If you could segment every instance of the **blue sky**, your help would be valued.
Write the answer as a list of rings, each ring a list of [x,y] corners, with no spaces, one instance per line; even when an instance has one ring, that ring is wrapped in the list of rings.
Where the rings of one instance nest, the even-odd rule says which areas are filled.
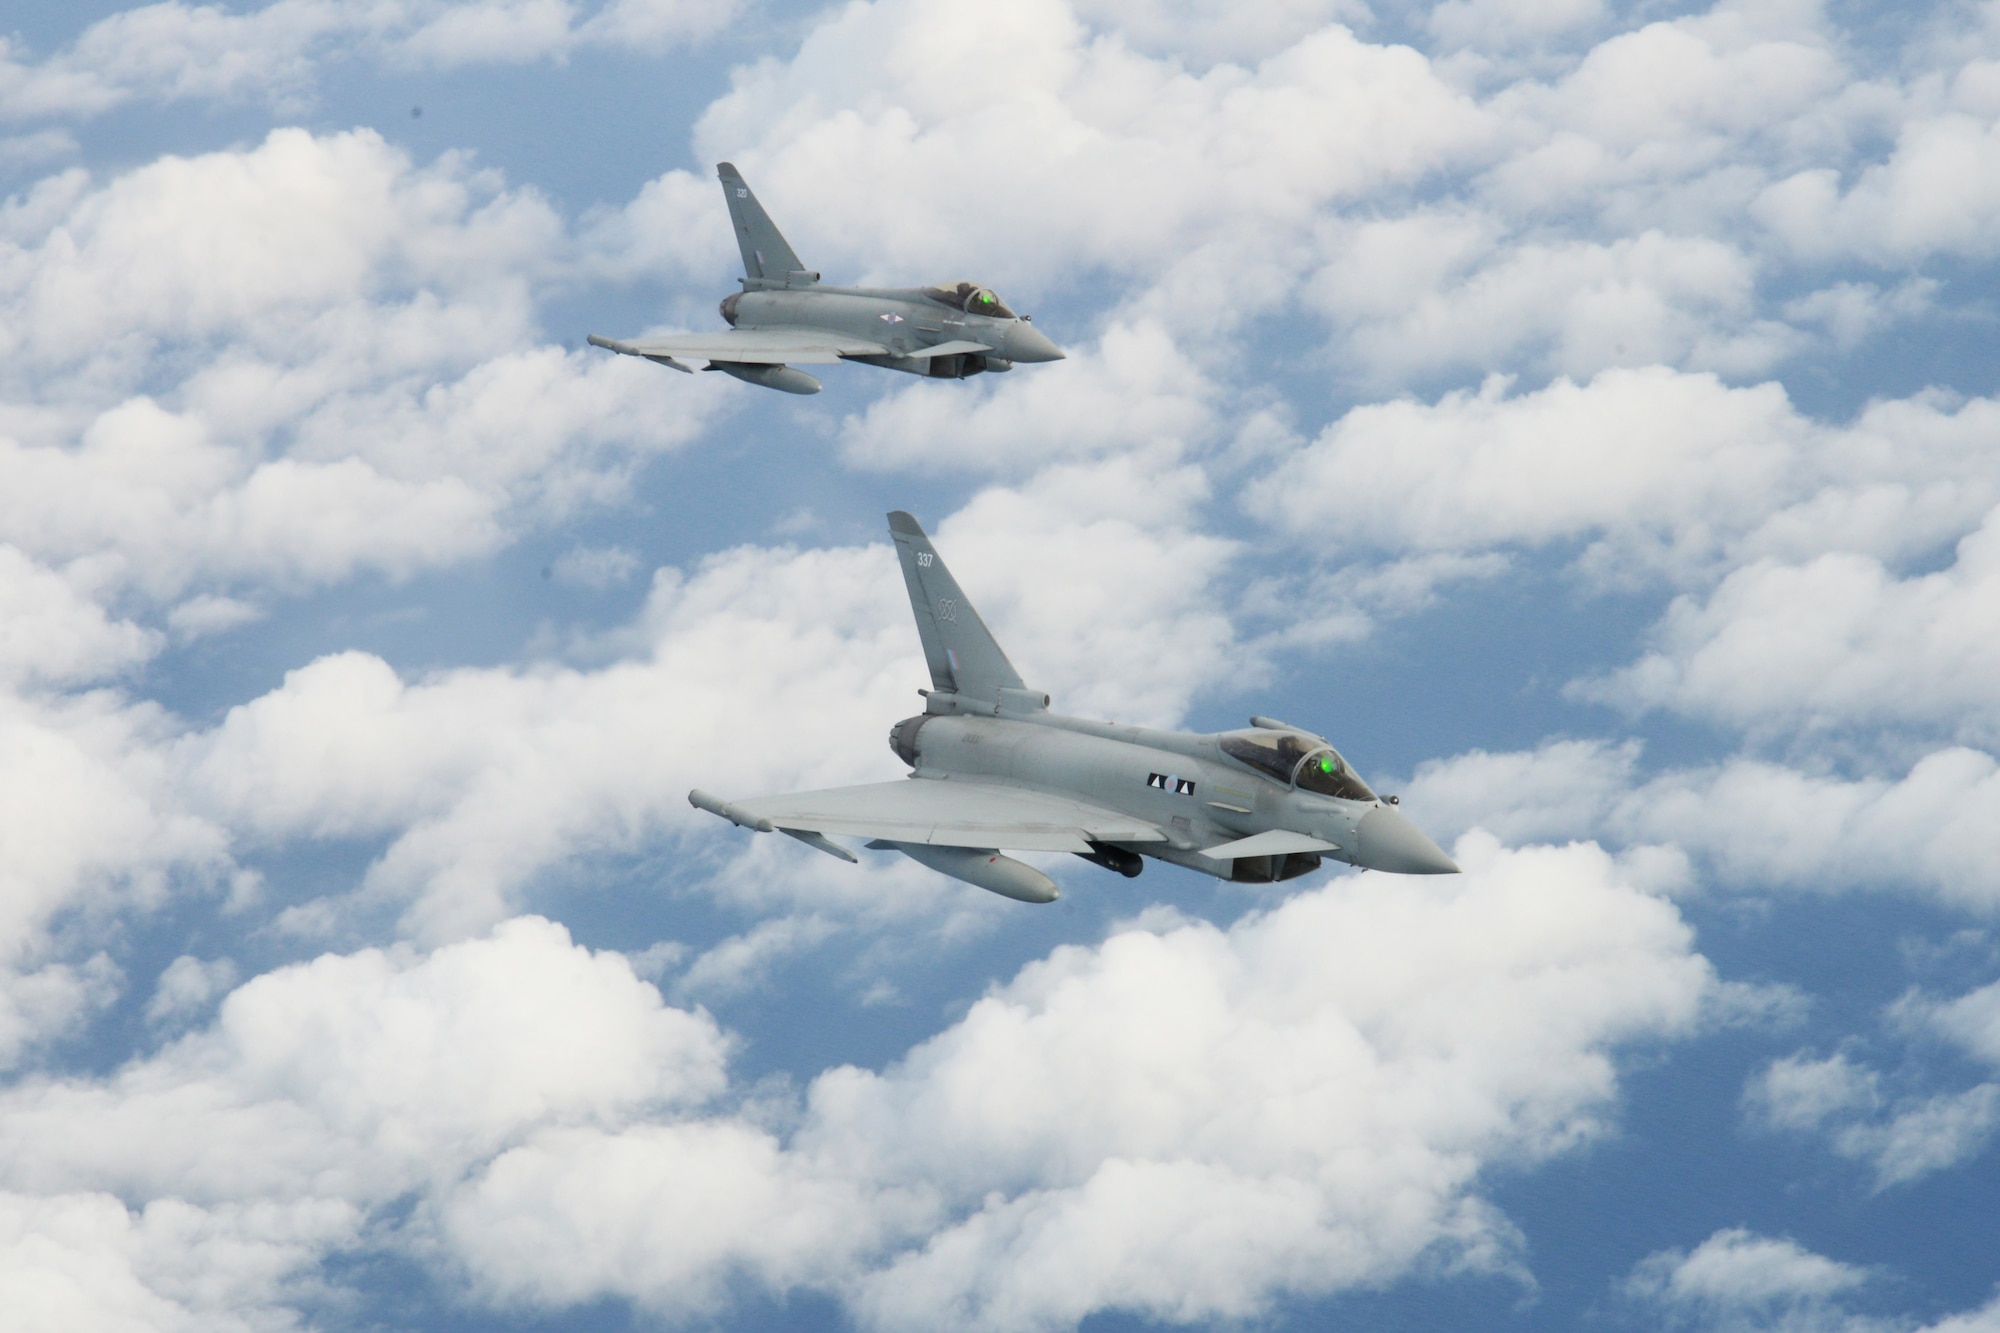
[[[0,1322],[29,1329],[1170,1328],[2000,1329],[1992,1233],[2000,1095],[2000,409],[1994,271],[2000,216],[2000,10],[1988,5],[1289,0],[1256,8],[1118,0],[803,5],[637,0],[282,0],[266,6],[25,4],[0,24],[0,1205]],[[926,681],[882,515],[917,513],[1025,675],[1070,713],[1215,730],[1262,712],[1320,729],[1467,868],[1444,883],[1341,871],[1253,889],[1154,864],[1136,881],[1052,857],[1063,901],[1029,909],[877,854],[854,868],[690,811],[689,787],[743,795],[896,776],[883,736]],[[712,163],[737,162],[802,257],[836,281],[986,281],[1070,351],[1068,361],[944,385],[848,366],[805,400],[598,353],[584,336],[710,327],[738,271]]]

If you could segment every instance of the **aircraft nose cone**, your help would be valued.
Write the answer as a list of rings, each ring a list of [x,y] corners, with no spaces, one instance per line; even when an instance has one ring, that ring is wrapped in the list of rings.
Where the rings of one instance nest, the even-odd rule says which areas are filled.
[[[1007,357],[1015,362],[1030,363],[1047,362],[1065,359],[1065,353],[1029,323],[1021,320],[1009,328],[1006,339]]]
[[[1357,864],[1370,869],[1403,874],[1438,874],[1459,873],[1460,868],[1420,830],[1396,810],[1382,805],[1365,814],[1357,828]]]

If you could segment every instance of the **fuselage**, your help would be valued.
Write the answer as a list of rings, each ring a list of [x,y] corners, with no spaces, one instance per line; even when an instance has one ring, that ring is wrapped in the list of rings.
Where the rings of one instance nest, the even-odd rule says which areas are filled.
[[[1014,363],[1061,360],[1064,354],[1024,317],[987,315],[959,309],[927,297],[922,288],[886,289],[813,285],[795,288],[753,287],[724,299],[720,308],[723,318],[737,329],[814,329],[881,344],[890,349],[887,355],[852,356],[847,359],[936,378],[961,378],[975,373],[1010,370]],[[926,349],[956,342],[972,342],[996,349],[992,353],[967,352],[937,356],[916,355]]]
[[[1183,734],[1036,712],[1014,715],[925,714],[897,724],[890,743],[920,781],[976,778],[1079,799],[1156,825],[1167,841],[1112,844],[1123,851],[1154,857],[1222,878],[1251,881],[1286,880],[1317,868],[1322,856],[1373,868],[1420,872],[1456,870],[1456,866],[1393,807],[1356,782],[1365,799],[1349,799],[1307,791],[1255,769],[1224,752],[1224,741],[1251,733]],[[1201,851],[1275,829],[1295,833],[1333,845],[1328,849],[1214,860]],[[1322,747],[1321,738],[1287,732]]]

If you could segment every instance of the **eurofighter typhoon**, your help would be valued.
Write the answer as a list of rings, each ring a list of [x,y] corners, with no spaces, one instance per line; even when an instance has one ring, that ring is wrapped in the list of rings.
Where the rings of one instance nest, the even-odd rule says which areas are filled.
[[[1010,370],[1014,364],[1062,360],[1065,354],[987,287],[965,281],[932,287],[884,289],[823,285],[819,273],[806,269],[731,163],[716,166],[745,266],[742,290],[723,299],[719,311],[731,329],[713,334],[679,334],[623,341],[592,334],[589,343],[691,373],[679,358],[706,358],[706,370],[720,371],[750,383],[801,395],[820,392],[821,381],[794,366],[854,361],[934,378],[959,379],[980,373]]]
[[[1369,869],[1408,874],[1457,873],[1458,866],[1396,808],[1397,797],[1379,798],[1324,738],[1267,718],[1253,717],[1248,729],[1212,734],[1178,733],[1078,719],[1049,711],[1049,695],[1027,688],[911,514],[888,515],[932,680],[924,712],[894,724],[888,743],[913,771],[906,780],[729,802],[695,789],[689,803],[755,832],[780,831],[845,861],[858,859],[832,836],[866,837],[868,848],[898,851],[932,869],[1021,902],[1047,903],[1059,897],[1057,885],[1039,870],[1002,853],[1011,850],[1069,852],[1131,878],[1149,856],[1234,882],[1267,883],[1305,875],[1330,858]]]

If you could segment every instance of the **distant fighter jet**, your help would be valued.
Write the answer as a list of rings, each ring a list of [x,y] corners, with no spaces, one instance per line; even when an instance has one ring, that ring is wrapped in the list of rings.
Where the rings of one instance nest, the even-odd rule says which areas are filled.
[[[1194,735],[1091,721],[1051,713],[1047,694],[1027,689],[914,518],[900,510],[888,516],[933,681],[924,713],[895,723],[888,740],[893,751],[914,770],[907,780],[729,802],[695,789],[689,803],[751,830],[784,833],[850,863],[858,858],[828,835],[869,837],[868,848],[900,851],[925,866],[1010,898],[1043,904],[1059,897],[1056,884],[1039,870],[1002,854],[1003,850],[1063,851],[1132,877],[1146,855],[1236,882],[1288,881],[1318,868],[1325,856],[1370,869],[1409,874],[1457,873],[1458,866],[1396,808],[1397,797],[1378,798],[1325,739],[1279,722],[1255,716],[1246,730]]]
[[[626,341],[590,334],[590,344],[690,372],[680,357],[707,358],[706,369],[722,371],[744,381],[801,395],[820,392],[821,382],[793,365],[855,361],[935,378],[958,379],[988,371],[1007,371],[1016,363],[1063,360],[1064,353],[987,288],[968,282],[921,288],[880,289],[821,285],[818,273],[806,270],[731,163],[716,166],[737,236],[746,273],[742,291],[724,298],[719,310],[732,329],[716,334],[682,334]]]

